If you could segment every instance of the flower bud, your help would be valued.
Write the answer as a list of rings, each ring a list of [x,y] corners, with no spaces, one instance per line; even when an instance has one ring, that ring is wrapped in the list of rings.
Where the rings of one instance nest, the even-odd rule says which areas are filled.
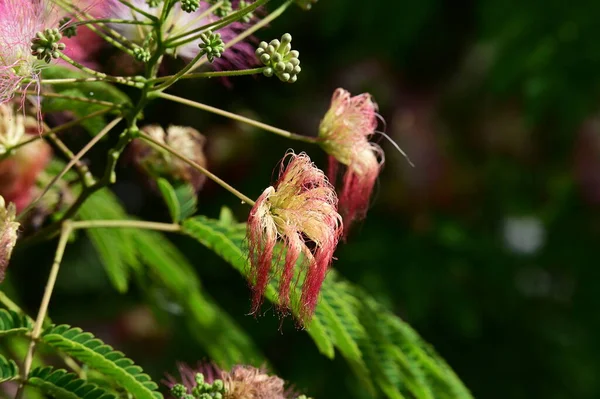
[[[257,200],[249,215],[247,235],[251,268],[251,281],[254,287],[253,312],[258,311],[267,285],[272,264],[276,264],[275,269],[281,272],[279,279],[279,306],[283,310],[289,307],[289,296],[295,268],[297,263],[306,270],[299,307],[300,316],[304,320],[309,319],[314,311],[322,283],[329,267],[342,230],[341,216],[337,212],[338,200],[334,190],[321,170],[314,165],[305,153],[297,155],[291,152],[286,155],[282,164],[279,179],[275,185],[267,188]],[[275,254],[276,245],[279,239],[283,243],[285,254]],[[279,263],[283,263],[283,267],[278,267]]]
[[[337,180],[338,163],[347,166],[342,182],[340,192],[340,207],[346,227],[345,235],[354,220],[365,218],[374,185],[384,161],[384,155],[382,149],[376,144],[369,142],[369,138],[374,134],[377,126],[377,106],[372,100],[371,96],[367,93],[352,97],[345,89],[337,89],[333,95],[330,107],[320,124],[319,135],[323,149],[330,155],[328,176],[333,183]]]
[[[5,274],[12,252],[17,240],[17,232],[19,227],[19,223],[15,222],[16,208],[13,203],[6,205],[4,198],[0,195],[0,283],[4,278]]]
[[[205,176],[171,154],[145,141],[138,139],[133,142],[133,151],[136,164],[141,167],[143,171],[154,177],[166,177],[178,181],[190,183],[196,191],[200,190],[205,180]],[[141,129],[156,140],[165,144],[181,154],[202,166],[206,166],[206,158],[204,153],[205,137],[196,130],[190,127],[176,126],[169,126],[166,131],[158,125],[150,125]]]

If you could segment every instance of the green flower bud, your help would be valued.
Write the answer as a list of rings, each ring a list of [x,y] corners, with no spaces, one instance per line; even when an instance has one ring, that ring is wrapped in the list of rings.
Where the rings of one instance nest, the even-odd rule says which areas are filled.
[[[36,56],[39,60],[43,60],[48,63],[60,57],[60,52],[66,48],[65,44],[58,42],[62,39],[62,35],[58,29],[46,29],[42,32],[38,32],[32,40],[31,51],[32,55]]]
[[[199,7],[199,0],[181,0],[181,6],[182,10],[188,13],[195,12]]]
[[[222,5],[213,13],[217,16],[221,18],[225,17],[230,14],[233,10],[233,8],[231,2],[232,1],[226,0],[222,3]]]
[[[70,25],[71,19],[72,18],[66,17],[59,21],[59,27],[61,28],[62,32],[63,35],[69,38],[76,36],[77,31],[77,27],[74,25]]]
[[[201,54],[206,55],[209,62],[213,62],[215,58],[221,57],[221,56],[225,49],[225,45],[219,33],[213,33],[209,31],[209,32],[201,34],[200,39],[201,37],[202,42],[199,46],[201,50]]]
[[[250,13],[245,14],[241,19],[243,22],[248,23],[253,19],[254,15],[251,11]],[[240,0],[238,5],[238,9],[241,10],[249,6],[251,4],[250,3],[244,0]]]
[[[270,42],[261,42],[258,47],[255,53],[261,63],[267,67],[263,72],[265,76],[269,77],[275,74],[282,82],[294,83],[297,79],[297,75],[301,72],[299,56],[299,52],[291,49],[292,36],[288,33],[282,35],[281,40],[274,39]]]
[[[175,384],[171,389],[171,393],[174,397],[179,399],[183,399],[188,395],[187,390],[187,389],[184,385],[180,384]]]
[[[136,60],[146,63],[150,60],[151,56],[150,52],[148,50],[141,47],[135,47],[133,50],[133,54]]]
[[[157,7],[161,4],[162,0],[146,0],[147,5],[152,8],[156,8]]]

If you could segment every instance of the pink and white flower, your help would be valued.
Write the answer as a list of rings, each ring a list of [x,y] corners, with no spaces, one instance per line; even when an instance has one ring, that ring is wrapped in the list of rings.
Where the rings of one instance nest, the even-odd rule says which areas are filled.
[[[338,200],[335,191],[322,171],[317,168],[306,154],[302,153],[297,155],[291,152],[283,159],[279,179],[275,185],[267,188],[257,200],[250,213],[248,221],[247,235],[251,268],[251,279],[254,289],[254,294],[252,308],[254,312],[258,311],[270,277],[270,272],[274,263],[279,274],[279,306],[283,310],[289,307],[290,291],[295,269],[297,264],[306,269],[299,306],[300,317],[304,320],[309,319],[316,306],[320,289],[330,265],[342,231],[342,219],[337,210]],[[283,244],[284,253],[277,253],[276,245],[280,240]]]
[[[335,182],[337,178],[339,162],[346,167],[340,190],[340,208],[347,230],[354,221],[365,217],[374,185],[384,162],[384,152],[377,144],[368,141],[375,132],[378,123],[377,105],[367,93],[352,97],[350,93],[343,89],[337,89],[332,98],[330,107],[320,124],[319,135],[321,145],[329,155],[329,167],[328,174],[331,181]]]

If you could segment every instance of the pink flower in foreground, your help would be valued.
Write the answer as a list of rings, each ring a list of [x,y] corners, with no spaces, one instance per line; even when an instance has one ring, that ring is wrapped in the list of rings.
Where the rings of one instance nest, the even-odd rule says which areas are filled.
[[[321,122],[319,132],[322,147],[330,155],[328,175],[332,182],[337,181],[338,164],[342,162],[346,167],[340,190],[340,208],[346,227],[345,235],[352,222],[365,217],[374,185],[384,162],[384,155],[382,149],[376,144],[369,141],[377,126],[377,106],[372,100],[371,96],[366,93],[353,97],[345,89],[337,89],[333,95],[330,108]]]
[[[19,223],[15,222],[16,209],[13,203],[6,204],[5,199],[0,195],[0,283],[4,278],[5,272],[9,262],[12,252],[17,240],[17,232],[19,227]]]
[[[258,311],[269,280],[273,261],[279,274],[279,297],[281,310],[288,308],[291,284],[294,277],[295,267],[302,254],[304,256],[300,263],[306,270],[299,307],[300,315],[303,320],[310,318],[316,306],[321,286],[330,265],[342,231],[342,220],[337,211],[338,200],[335,191],[322,171],[317,168],[306,154],[288,153],[282,163],[280,175],[275,186],[268,187],[258,199],[252,209],[248,220],[247,235],[251,268],[251,280],[254,285],[253,312]],[[276,244],[280,238],[283,243],[284,253],[276,253]],[[290,159],[285,166],[286,158]],[[283,268],[279,267],[283,262]]]
[[[28,87],[33,84],[37,86],[35,90],[39,91],[39,77],[43,64],[32,52],[32,39],[36,38],[36,34],[44,31],[48,28],[57,28],[56,20],[43,1],[21,0],[0,0],[0,103],[4,103],[12,98],[17,90],[23,87]],[[54,58],[51,53],[41,51],[51,47],[38,47],[40,58]],[[53,41],[55,45],[55,49],[59,49],[59,44],[52,40],[46,46],[52,46]]]
[[[195,397],[202,397],[203,393],[210,397],[217,397],[216,394],[220,394],[223,399],[284,399],[307,398],[303,396],[298,396],[293,390],[285,388],[285,381],[275,375],[269,375],[265,369],[242,365],[235,366],[229,371],[224,371],[211,364],[201,363],[196,369],[184,364],[178,364],[180,381],[169,375],[164,383],[171,389],[172,398],[181,398],[191,394]]]

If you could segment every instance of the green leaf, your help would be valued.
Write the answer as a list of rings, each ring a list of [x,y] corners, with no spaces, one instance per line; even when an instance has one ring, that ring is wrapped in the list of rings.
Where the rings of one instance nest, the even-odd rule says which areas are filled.
[[[183,219],[191,217],[197,211],[197,197],[196,193],[191,185],[186,183],[180,183],[174,186],[167,180],[163,178],[157,178],[157,184],[165,201],[170,213],[173,222],[178,223]]]
[[[184,308],[186,318],[190,331],[215,362],[228,367],[243,362],[259,364],[266,360],[249,337],[213,299],[202,290],[201,284],[193,268],[182,254],[163,234],[151,231],[134,229],[97,228],[86,231],[92,241],[113,284],[120,292],[127,291],[131,270],[144,275],[148,274],[158,286],[166,288],[170,296]],[[98,192],[89,198],[81,209],[80,215],[84,220],[103,219],[125,220],[130,219],[113,193],[107,189]],[[148,270],[144,270],[142,264],[146,266]]]
[[[181,207],[174,188],[169,181],[163,178],[158,178],[156,181],[159,189],[162,195],[169,210],[170,215],[173,222],[178,223],[181,219]]]
[[[61,369],[55,370],[51,367],[45,367],[41,368],[37,368],[31,371],[28,377],[28,385],[36,387],[46,394],[57,399],[116,399],[116,396],[93,384],[78,378],[78,376]]]
[[[0,355],[0,383],[1,383],[17,379],[19,376],[19,372],[17,364],[12,360],[6,359],[4,356]]]
[[[127,291],[130,271],[140,268],[134,239],[136,230],[109,228],[95,228],[86,230],[86,232],[98,254],[110,280],[115,288],[122,293]],[[84,220],[123,220],[129,218],[118,201],[108,189],[103,189],[90,196],[80,209],[79,215]]]
[[[58,325],[45,330],[40,339],[50,346],[72,357],[101,372],[130,393],[137,399],[163,399],[162,393],[157,392],[158,386],[139,366],[135,365],[133,361],[125,357],[123,353],[115,350],[110,346],[105,344],[90,333],[84,332],[79,328],[72,328],[67,325]]]
[[[130,105],[131,101],[128,96],[118,89],[112,84],[105,82],[78,82],[52,85],[53,91],[60,94],[106,101],[122,105]],[[104,105],[91,104],[73,100],[49,97],[46,97],[42,103],[43,112],[71,111],[76,117],[82,117],[99,110],[106,109]],[[73,69],[55,65],[44,69],[42,73],[44,79],[81,78],[88,78],[91,76],[84,73]],[[81,125],[94,135],[99,132],[105,125],[103,117],[99,116],[85,121]]]
[[[332,359],[335,347],[348,362],[355,373],[367,389],[371,390],[375,387],[389,398],[399,399],[406,398],[429,399],[437,398],[470,399],[471,395],[451,369],[419,335],[404,322],[381,305],[362,289],[346,281],[333,270],[328,275],[322,287],[320,300],[312,320],[306,328],[321,352]],[[198,216],[183,222],[183,231],[214,251],[248,278],[249,267],[244,243],[245,225],[236,223],[225,216],[218,220]],[[268,300],[277,303],[277,291],[275,287],[278,278],[274,275],[265,295]],[[298,303],[300,290],[296,287],[292,292],[292,303]],[[297,310],[292,310],[298,316]]]
[[[10,335],[20,334],[24,334],[32,330],[32,325],[31,321],[27,316],[23,315],[11,310],[0,309],[0,337]]]

